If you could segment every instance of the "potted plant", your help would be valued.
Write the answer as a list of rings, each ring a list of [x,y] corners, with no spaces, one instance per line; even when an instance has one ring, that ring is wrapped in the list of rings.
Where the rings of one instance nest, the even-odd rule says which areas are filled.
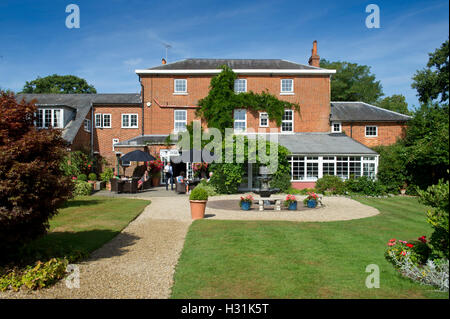
[[[111,190],[111,185],[110,180],[114,177],[114,173],[112,169],[113,168],[107,167],[100,175],[101,182],[106,184],[106,188],[107,190]]]
[[[401,195],[405,195],[406,193],[406,191],[407,185],[406,180],[401,187],[400,190]]]
[[[152,186],[159,186],[160,184],[161,175],[161,171],[164,165],[160,158],[155,159],[157,160],[151,161],[148,164],[150,168],[151,175],[152,181]]]
[[[287,206],[289,210],[297,210],[297,200],[295,196],[293,195],[288,194],[286,197],[285,202],[284,202],[286,207]]]
[[[200,186],[196,186],[191,192],[189,197],[190,203],[191,212],[191,216],[193,220],[200,219],[204,218],[205,211],[208,198],[208,191]]]
[[[252,203],[254,199],[252,195],[250,194],[248,194],[248,195],[244,197],[240,197],[240,206],[242,210],[250,210]]]
[[[319,199],[318,195],[313,192],[307,192],[308,196],[304,199],[304,205],[308,207],[309,208],[315,208],[317,205]]]

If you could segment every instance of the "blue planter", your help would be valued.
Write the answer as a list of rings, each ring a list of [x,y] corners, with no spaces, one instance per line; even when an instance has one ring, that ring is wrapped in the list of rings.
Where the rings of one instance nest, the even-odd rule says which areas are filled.
[[[315,208],[317,206],[317,202],[314,200],[308,200],[307,204],[308,208]]]
[[[249,210],[251,206],[251,203],[249,202],[242,202],[241,205],[242,210]]]
[[[296,202],[291,202],[288,207],[289,210],[297,210],[297,202],[295,201]]]

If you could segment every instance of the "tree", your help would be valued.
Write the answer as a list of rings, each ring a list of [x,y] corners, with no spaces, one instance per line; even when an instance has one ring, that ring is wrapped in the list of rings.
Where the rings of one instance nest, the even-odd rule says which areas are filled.
[[[409,115],[412,113],[408,110],[408,105],[403,95],[393,94],[395,95],[389,96],[388,96],[376,102],[375,104],[380,107],[389,110],[397,112],[402,114]]]
[[[322,59],[320,63],[321,67],[323,68],[336,70],[336,74],[331,77],[331,101],[360,101],[368,103],[374,103],[383,95],[382,88],[380,81],[376,81],[375,75],[371,74],[369,66],[346,62],[336,61],[338,62],[330,62],[324,59]]]
[[[49,226],[48,222],[49,218],[56,214],[59,207],[70,197],[73,184],[69,178],[64,176],[59,167],[61,161],[66,153],[67,143],[62,139],[60,131],[55,129],[37,129],[33,124],[36,108],[33,103],[17,102],[13,94],[1,93],[0,98],[0,226],[0,259],[9,257],[7,253],[27,242],[45,233]]]
[[[424,187],[437,183],[439,179],[445,177],[449,162],[449,106],[444,104],[443,107],[434,102],[433,104],[423,104],[420,108],[416,110],[412,119],[408,124],[408,128],[406,132],[405,144],[408,148],[408,169],[411,173],[415,184]]]
[[[35,80],[25,83],[24,87],[21,93],[56,93],[60,94],[79,93],[86,93],[93,94],[97,93],[95,88],[91,85],[88,84],[86,80],[72,75],[65,75],[63,76],[55,74],[43,78],[39,77]]]
[[[449,94],[449,41],[447,40],[438,48],[433,53],[429,53],[429,60],[427,64],[427,68],[425,68],[416,72],[413,78],[412,88],[417,90],[420,102],[427,103],[433,100],[437,100],[440,96],[440,102],[448,102]]]

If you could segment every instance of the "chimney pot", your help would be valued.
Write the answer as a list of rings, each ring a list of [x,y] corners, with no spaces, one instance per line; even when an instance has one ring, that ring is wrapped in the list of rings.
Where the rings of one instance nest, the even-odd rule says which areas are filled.
[[[162,63],[164,66],[167,62],[163,57],[162,59]]]

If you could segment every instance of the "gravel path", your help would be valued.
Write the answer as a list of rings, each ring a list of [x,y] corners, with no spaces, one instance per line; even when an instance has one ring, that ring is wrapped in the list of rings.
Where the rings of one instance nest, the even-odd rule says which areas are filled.
[[[80,270],[80,288],[67,289],[64,280],[52,287],[38,291],[26,291],[0,293],[0,298],[169,298],[173,280],[174,268],[177,262],[183,246],[186,234],[192,219],[182,217],[179,213],[187,211],[189,214],[189,205],[187,200],[168,204],[168,198],[152,198],[152,202],[137,219],[130,223],[123,232],[92,254],[90,259],[78,265]]]
[[[5,292],[0,294],[0,298],[169,298],[173,281],[174,270],[183,247],[185,237],[191,222],[189,203],[186,195],[175,195],[168,197],[169,193],[163,193],[165,197],[151,197],[152,203],[146,207],[142,214],[132,222],[119,235],[92,254],[89,260],[79,264],[80,276],[80,288],[68,289],[64,280],[52,287],[38,291]],[[269,210],[261,212],[256,210],[246,212],[238,210],[234,211],[207,207],[205,217],[209,219],[242,220],[276,220],[299,221],[317,221],[321,222],[356,219],[373,216],[379,213],[376,209],[344,197],[326,197],[323,201],[325,207],[310,210],[296,211],[290,211],[286,210],[278,211]],[[240,195],[211,196],[210,203],[217,200],[229,199],[238,200]],[[149,196],[132,196],[135,198],[144,197],[149,200]],[[299,205],[304,197],[298,195]]]

